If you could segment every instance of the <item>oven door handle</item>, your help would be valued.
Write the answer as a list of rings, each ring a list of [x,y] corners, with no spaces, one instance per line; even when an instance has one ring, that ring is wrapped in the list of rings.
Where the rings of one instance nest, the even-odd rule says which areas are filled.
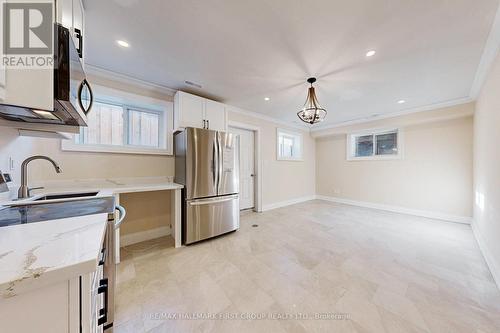
[[[115,230],[118,229],[123,222],[126,216],[126,211],[124,207],[119,205],[116,205],[115,208],[115,210],[119,211],[120,215],[120,216],[119,220],[115,222]]]

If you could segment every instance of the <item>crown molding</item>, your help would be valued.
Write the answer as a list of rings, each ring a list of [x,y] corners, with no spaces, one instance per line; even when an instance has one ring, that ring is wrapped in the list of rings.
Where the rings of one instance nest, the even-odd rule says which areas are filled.
[[[443,102],[435,103],[427,105],[395,112],[385,114],[375,117],[366,117],[354,119],[342,122],[335,123],[328,125],[311,129],[311,133],[316,133],[346,126],[354,125],[358,124],[367,123],[380,120],[393,118],[431,110],[440,109],[469,103],[474,101],[469,97],[464,97]],[[459,115],[457,113],[457,117],[466,116],[461,114]]]
[[[497,10],[496,15],[490,32],[487,40],[478,66],[476,72],[473,83],[471,87],[470,94],[471,99],[476,100],[479,95],[483,85],[494,62],[499,52],[500,48],[500,4]]]
[[[85,64],[85,69],[88,74],[94,75],[122,83],[129,84],[172,96],[178,91],[172,88],[138,79],[130,76],[105,69],[101,67],[89,64]],[[306,125],[302,125],[287,121],[272,117],[259,113],[242,109],[231,105],[229,105],[229,111],[232,112],[275,123],[291,128],[309,131],[310,127]]]
[[[304,123],[304,125],[295,123],[290,121],[287,121],[276,118],[259,113],[242,109],[231,105],[229,105],[228,111],[231,112],[263,120],[274,123],[291,128],[297,129],[305,131],[310,132],[310,127]]]
[[[98,76],[103,78],[108,79],[122,83],[137,86],[145,89],[152,90],[156,92],[171,96],[173,96],[177,90],[172,88],[139,79],[123,74],[108,70],[101,67],[89,64],[85,64],[85,70],[87,74]]]

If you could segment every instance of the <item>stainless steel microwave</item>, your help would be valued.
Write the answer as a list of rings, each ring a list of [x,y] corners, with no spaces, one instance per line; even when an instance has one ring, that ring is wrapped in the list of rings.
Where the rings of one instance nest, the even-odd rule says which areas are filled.
[[[80,54],[74,44],[69,30],[61,25],[56,23],[54,34],[54,58],[53,81],[53,109],[37,109],[20,105],[0,104],[0,117],[12,121],[17,121],[31,123],[44,123],[58,125],[83,126],[87,126],[87,115],[92,106],[93,100],[92,88],[86,78],[81,61]]]

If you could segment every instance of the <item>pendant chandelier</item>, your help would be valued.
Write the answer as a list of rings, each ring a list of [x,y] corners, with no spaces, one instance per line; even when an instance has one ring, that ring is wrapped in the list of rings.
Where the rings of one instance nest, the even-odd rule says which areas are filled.
[[[312,77],[306,81],[311,85],[308,90],[307,98],[303,108],[297,114],[302,121],[310,124],[314,124],[322,121],[325,119],[327,112],[325,109],[320,106],[315,93],[315,88],[313,87],[313,83],[316,82],[316,78]]]

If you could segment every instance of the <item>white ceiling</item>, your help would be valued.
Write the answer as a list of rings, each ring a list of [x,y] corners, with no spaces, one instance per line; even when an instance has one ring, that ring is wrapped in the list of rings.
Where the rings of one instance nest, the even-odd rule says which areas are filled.
[[[408,110],[424,106],[467,98],[498,6],[499,0],[266,0],[168,0],[86,0],[86,57],[90,64],[146,81],[207,96],[244,109],[288,121],[298,121],[296,113],[304,103],[308,86],[305,80],[310,76],[317,76],[317,99],[329,111],[324,125]],[[115,43],[119,39],[126,40],[131,46],[126,50]],[[203,89],[195,89],[185,84],[185,80],[201,84]],[[376,56],[365,58],[366,51],[377,50]],[[397,104],[400,99],[406,100],[406,104]]]

